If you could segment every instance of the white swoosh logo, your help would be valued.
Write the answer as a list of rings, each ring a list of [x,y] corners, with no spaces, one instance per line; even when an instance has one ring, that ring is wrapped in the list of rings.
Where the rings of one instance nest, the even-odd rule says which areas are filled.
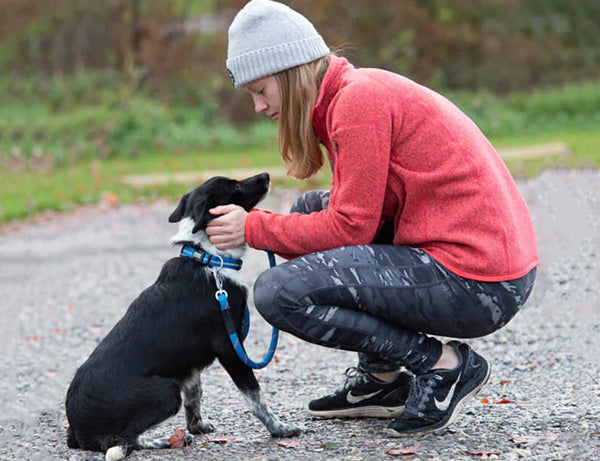
[[[441,411],[445,411],[447,410],[449,406],[455,390],[456,386],[460,379],[462,372],[463,371],[461,371],[453,385],[451,387],[446,397],[443,401],[438,401],[435,397],[434,400],[435,404],[437,408]]]
[[[359,396],[357,396],[353,395],[351,391],[348,392],[346,398],[349,404],[355,404],[367,399],[368,399],[380,393],[383,389],[381,389],[377,391],[372,393]]]

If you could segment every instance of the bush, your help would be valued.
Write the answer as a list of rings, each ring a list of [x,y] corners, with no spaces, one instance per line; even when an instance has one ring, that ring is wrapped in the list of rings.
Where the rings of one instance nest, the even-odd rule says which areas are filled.
[[[181,153],[218,149],[274,148],[277,141],[277,125],[266,120],[241,128],[223,122],[214,114],[216,102],[197,92],[198,99],[205,98],[201,103],[191,106],[186,103],[167,106],[143,92],[130,93],[125,83],[116,78],[116,74],[87,72],[71,77],[61,77],[47,80],[0,78],[0,94],[3,104],[0,108],[0,157],[21,156],[26,162],[36,153],[51,157],[53,165],[72,164],[84,159],[146,155],[163,152]],[[443,92],[474,120],[486,135],[494,137],[533,134],[572,128],[597,129],[600,124],[600,82],[590,82],[585,84],[499,96],[489,92]]]
[[[600,124],[600,82],[589,82],[578,85],[567,85],[563,87],[544,90],[537,90],[527,93],[522,92],[511,94],[505,97],[498,96],[488,92],[451,92],[445,95],[450,99],[478,123],[483,132],[490,136],[528,134],[574,128],[586,128],[597,129]]]

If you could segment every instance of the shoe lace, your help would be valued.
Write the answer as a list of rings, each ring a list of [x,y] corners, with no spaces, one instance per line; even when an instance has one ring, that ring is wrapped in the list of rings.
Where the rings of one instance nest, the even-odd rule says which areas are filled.
[[[411,415],[422,418],[426,415],[421,411],[426,409],[426,403],[430,400],[430,396],[440,380],[444,378],[436,373],[419,376],[417,376],[410,388],[405,408],[405,413]]]
[[[357,367],[350,367],[345,370],[346,380],[344,385],[341,391],[346,391],[359,385],[367,382],[367,378],[366,373]]]

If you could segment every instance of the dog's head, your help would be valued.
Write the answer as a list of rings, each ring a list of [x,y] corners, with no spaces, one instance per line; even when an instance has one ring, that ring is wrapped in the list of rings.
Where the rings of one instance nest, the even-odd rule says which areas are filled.
[[[193,234],[205,229],[209,221],[217,216],[211,215],[208,210],[221,205],[234,204],[243,207],[247,212],[258,204],[266,195],[269,189],[270,179],[268,173],[262,173],[240,181],[224,177],[213,177],[191,191],[183,195],[177,207],[169,217],[169,222],[173,223],[180,222],[185,222],[188,229],[186,233]],[[172,239],[174,243],[184,238],[180,228],[180,233]]]

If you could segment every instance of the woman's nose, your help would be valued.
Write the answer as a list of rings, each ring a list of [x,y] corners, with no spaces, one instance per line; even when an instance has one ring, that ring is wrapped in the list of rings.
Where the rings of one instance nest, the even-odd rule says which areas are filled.
[[[254,101],[255,108],[255,112],[258,114],[263,112],[267,110],[268,106],[261,98],[255,98]]]

